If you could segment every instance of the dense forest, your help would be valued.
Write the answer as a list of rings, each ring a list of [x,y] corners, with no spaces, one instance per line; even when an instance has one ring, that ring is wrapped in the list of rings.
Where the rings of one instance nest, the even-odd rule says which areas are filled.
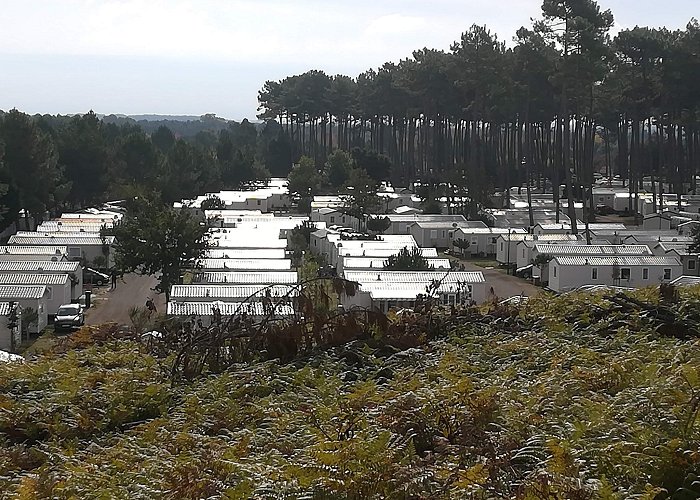
[[[291,167],[290,146],[280,126],[274,122],[255,126],[247,121],[225,123],[214,117],[182,125],[172,124],[179,134],[163,124],[152,130],[145,130],[134,121],[125,119],[117,123],[108,117],[101,121],[93,112],[77,116],[28,115],[16,110],[0,113],[0,202],[2,213],[1,227],[5,227],[18,220],[20,210],[24,209],[40,220],[47,213],[55,214],[64,210],[80,208],[111,199],[118,199],[141,192],[158,192],[166,203],[198,195],[207,191],[236,188],[273,175],[286,175]]]
[[[700,24],[693,18],[684,30],[641,27],[623,30],[611,39],[612,12],[602,11],[594,0],[544,0],[541,17],[518,31],[508,45],[485,27],[473,25],[446,51],[424,48],[398,63],[391,62],[353,77],[314,70],[277,81],[267,81],[259,93],[260,118],[279,120],[292,145],[293,155],[308,154],[320,165],[334,148],[365,147],[388,156],[393,164],[392,179],[404,185],[413,180],[448,182],[467,191],[471,198],[482,201],[491,190],[529,182],[538,187],[566,185],[569,196],[591,201],[590,187],[595,170],[627,180],[631,194],[639,189],[644,176],[656,185],[660,178],[676,192],[695,192],[700,156],[700,94],[696,88],[700,77]]]

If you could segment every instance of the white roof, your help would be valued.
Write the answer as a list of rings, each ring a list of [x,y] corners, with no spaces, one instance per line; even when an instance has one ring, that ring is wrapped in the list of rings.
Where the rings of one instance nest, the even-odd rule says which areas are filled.
[[[421,221],[417,221],[410,224],[414,225],[422,229],[449,229],[466,228],[464,229],[473,228],[487,228],[486,224],[481,221],[462,221],[458,222],[448,221],[431,221],[427,222]]]
[[[403,247],[398,249],[393,247],[390,248],[380,247],[358,248],[356,247],[342,247],[339,251],[339,255],[346,257],[388,257],[397,254]],[[439,256],[436,248],[428,247],[418,249],[423,257],[436,258]]]
[[[222,259],[206,258],[198,260],[198,264],[204,269],[262,270],[286,270],[291,269],[291,261],[288,259]]]
[[[392,222],[467,222],[466,218],[462,215],[425,214],[387,214],[380,216],[387,217]]]
[[[283,259],[285,256],[285,249],[281,248],[275,248],[253,249],[249,248],[239,249],[216,248],[214,249],[209,249],[205,251],[205,257],[212,259]]]
[[[293,297],[299,294],[295,287],[288,285],[268,285],[262,284],[250,285],[213,285],[195,284],[193,285],[174,285],[171,289],[171,297],[175,300],[184,300],[196,298],[207,298],[216,299],[233,298],[244,299],[253,296],[260,298],[267,296],[268,292],[271,297],[282,297],[288,294]]]
[[[18,284],[19,285],[65,285],[68,280],[68,275],[59,273],[47,274],[36,274],[14,273],[9,274],[0,274],[0,285]]]
[[[113,227],[113,223],[94,223],[90,222],[70,223],[65,223],[61,221],[47,221],[37,226],[37,232],[75,232],[98,233],[101,231],[102,227]]]
[[[46,293],[46,286],[40,285],[0,285],[0,300],[7,300],[38,299],[42,298]]]
[[[652,255],[651,251],[647,245],[593,245],[543,244],[536,244],[534,247],[537,252],[541,254],[560,255],[597,255],[601,256],[606,255]]]
[[[241,271],[237,272],[204,272],[196,274],[198,282],[205,283],[253,284],[288,284],[297,283],[297,272],[293,271],[285,272],[252,272]]]
[[[525,229],[521,228],[512,228],[490,227],[477,227],[473,228],[461,227],[457,230],[464,234],[509,234],[507,233],[514,234],[524,234],[526,233]]]
[[[0,261],[0,273],[5,272],[59,272],[69,273],[78,271],[80,264],[74,261]]]
[[[545,242],[550,241],[577,241],[581,239],[581,235],[563,234],[543,234],[539,235],[520,233],[514,234],[503,234],[499,236],[500,239],[514,241],[541,241]]]
[[[688,276],[684,275],[677,278],[669,283],[676,286],[693,286],[700,285],[700,276]]]
[[[603,257],[595,256],[562,256],[553,258],[560,266],[581,266],[585,265],[600,266],[611,266],[616,264],[620,266],[680,266],[681,264],[678,258],[666,256],[627,256],[615,257],[607,256]]]
[[[680,255],[698,255],[700,252],[696,251],[691,253],[689,250],[689,246],[690,242],[659,242],[655,248],[659,248],[665,252],[674,251]]]
[[[9,238],[9,245],[54,245],[63,246],[67,245],[76,246],[100,246],[104,243],[99,236],[67,236],[62,233],[32,233],[35,235],[14,235]],[[109,245],[114,244],[114,236],[109,236],[105,238],[105,242]]]
[[[356,268],[354,269],[368,269],[372,268],[377,269],[383,269],[387,259],[383,258],[361,257],[343,257],[343,267],[346,269]],[[427,258],[428,265],[436,269],[450,269],[451,267],[449,259],[443,258]]]
[[[45,245],[47,246],[39,245],[34,246],[16,245],[9,245],[7,246],[0,246],[0,254],[27,255],[66,255],[68,251],[66,246],[55,246]]]
[[[485,281],[482,271],[401,271],[379,270],[377,271],[350,271],[344,272],[345,279],[363,284],[374,282],[405,283],[428,283],[435,280],[440,280],[444,283],[464,282],[465,283],[480,283]]]
[[[373,299],[382,299],[411,300],[415,299],[419,295],[427,295],[430,282],[420,282],[403,283],[393,282],[378,282],[366,282],[361,285],[361,291],[370,293]],[[444,282],[434,291],[432,291],[432,295],[443,293],[455,293],[460,291],[461,286],[454,282]]]
[[[177,316],[214,316],[213,308],[217,306],[223,317],[231,316],[245,313],[246,315],[261,316],[265,316],[267,313],[262,302],[224,302],[220,301],[208,302],[180,302],[170,301],[167,305],[167,314]],[[294,312],[292,305],[282,304],[273,304],[275,315],[292,315]]]
[[[214,248],[237,248],[242,249],[247,248],[251,249],[260,248],[286,248],[287,244],[287,239],[262,239],[258,233],[252,232],[241,232],[234,236],[233,234],[217,235],[211,235],[209,242],[210,246]]]

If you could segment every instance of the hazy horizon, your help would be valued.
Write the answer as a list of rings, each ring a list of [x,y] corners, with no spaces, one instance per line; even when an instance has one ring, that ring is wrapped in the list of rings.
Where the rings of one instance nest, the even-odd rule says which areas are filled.
[[[202,115],[210,112],[227,119],[257,119],[257,93],[266,80],[276,80],[312,69],[353,76],[389,61],[397,62],[421,47],[445,49],[473,24],[484,24],[509,44],[516,30],[540,15],[541,0],[503,0],[497,9],[476,0],[434,0],[429,3],[414,0],[358,1],[351,4],[316,0],[254,2],[250,0],[169,0],[28,0],[4,5],[4,36],[0,41],[0,64],[4,71],[0,84],[0,109],[16,108],[27,113],[74,114],[93,110],[98,114],[149,115]],[[600,0],[601,9],[611,9],[616,18],[615,31],[640,25],[674,29],[683,28],[693,16],[697,0],[671,0],[661,3],[644,0]]]

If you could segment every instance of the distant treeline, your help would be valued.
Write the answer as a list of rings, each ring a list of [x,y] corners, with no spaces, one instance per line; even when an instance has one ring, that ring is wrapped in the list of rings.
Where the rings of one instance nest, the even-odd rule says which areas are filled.
[[[224,121],[212,116],[195,126],[192,122],[173,122],[173,127],[182,125],[177,134],[164,125],[146,129],[130,120],[117,121],[101,120],[93,113],[73,116],[28,115],[16,110],[0,113],[0,226],[5,227],[18,220],[20,210],[24,209],[37,218],[42,219],[46,212],[55,213],[147,192],[157,192],[166,203],[198,195],[207,191],[238,188],[273,175],[286,176],[291,167],[291,147],[280,125],[273,121],[257,126],[245,120],[240,123]]]
[[[366,71],[355,78],[343,75],[330,76],[316,70],[266,83],[259,93],[263,119],[278,119],[291,142],[293,156],[308,155],[320,166],[334,148],[364,147],[387,155],[393,163],[392,179],[403,184],[415,179],[447,181],[465,188],[474,199],[483,199],[486,193],[530,180],[537,184],[566,184],[568,193],[593,205],[590,187],[596,169],[628,179],[631,192],[638,189],[643,175],[670,182],[676,192],[694,188],[700,160],[700,25],[693,18],[684,31],[638,27],[621,31],[612,41],[608,35],[614,19],[611,11],[602,11],[594,0],[543,0],[542,17],[533,21],[533,27],[519,29],[510,48],[485,27],[474,25],[446,51],[425,48],[414,52],[413,57]]]

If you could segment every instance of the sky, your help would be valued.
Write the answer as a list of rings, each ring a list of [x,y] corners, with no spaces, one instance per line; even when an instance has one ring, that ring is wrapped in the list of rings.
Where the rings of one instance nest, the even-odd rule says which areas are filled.
[[[397,61],[411,56],[413,50],[425,47],[446,50],[473,24],[485,25],[508,43],[520,26],[531,26],[531,18],[540,16],[540,0],[305,0],[0,0],[3,24],[0,33],[0,110],[16,108],[27,113],[74,114],[91,110],[103,114],[142,114],[201,115],[210,112],[229,119],[256,118],[258,92],[266,80],[277,80],[312,69],[353,76],[389,61]],[[693,16],[700,17],[700,0],[599,0],[602,9],[611,9],[616,19],[614,30],[643,26],[683,28]]]

